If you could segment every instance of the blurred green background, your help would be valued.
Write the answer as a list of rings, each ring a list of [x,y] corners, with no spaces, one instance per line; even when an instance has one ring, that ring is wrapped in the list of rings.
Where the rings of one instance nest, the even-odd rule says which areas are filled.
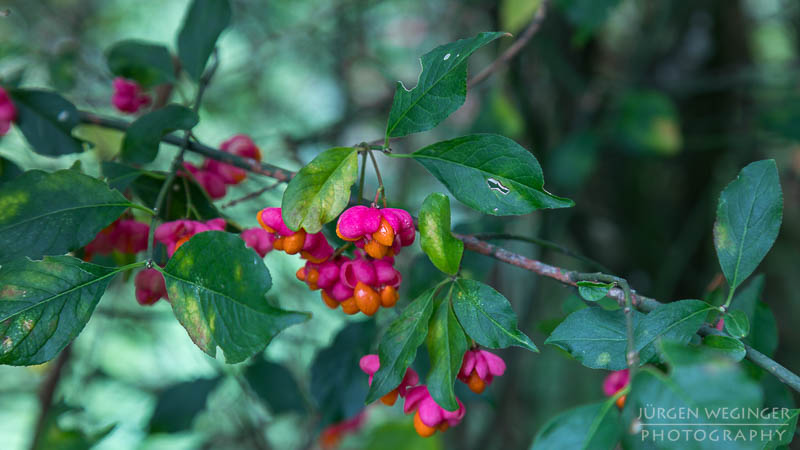
[[[776,158],[784,193],[784,220],[779,240],[759,269],[767,276],[764,299],[774,311],[780,340],[774,359],[800,372],[800,329],[792,323],[800,312],[800,292],[796,287],[800,181],[800,3],[788,0],[553,0],[541,30],[509,65],[469,93],[466,104],[440,127],[393,143],[394,152],[409,152],[433,142],[477,131],[508,135],[533,152],[543,166],[548,191],[575,199],[576,208],[541,212],[522,217],[486,218],[454,201],[454,221],[459,230],[505,232],[554,240],[607,266],[614,273],[627,278],[638,291],[661,300],[703,298],[718,271],[711,233],[718,193],[749,161]],[[285,308],[311,311],[314,318],[279,335],[265,351],[265,359],[288,369],[288,374],[263,361],[229,368],[199,352],[173,317],[167,302],[141,308],[134,300],[132,280],[116,279],[77,341],[57,389],[58,407],[48,440],[57,448],[82,448],[93,442],[101,449],[315,448],[321,428],[360,409],[367,380],[354,363],[377,342],[376,333],[397,311],[380,311],[377,330],[331,310],[294,278],[300,259],[273,252],[265,258],[275,284],[267,296]],[[196,136],[212,146],[237,133],[249,134],[261,148],[266,162],[296,170],[325,148],[382,138],[396,79],[413,87],[420,68],[418,57],[438,45],[488,30],[504,30],[518,35],[532,19],[538,0],[255,1],[233,0],[233,22],[219,41],[220,65],[204,100]],[[501,351],[509,370],[480,397],[460,389],[468,413],[460,426],[421,443],[400,407],[370,406],[363,428],[341,441],[344,448],[526,448],[546,420],[568,407],[600,399],[603,372],[588,370],[542,342],[559,318],[581,305],[570,289],[480,256],[468,255],[465,265],[471,276],[487,281],[512,301],[522,326],[542,350],[538,355],[515,348]],[[188,0],[20,0],[0,4],[0,80],[57,89],[80,108],[111,115],[111,79],[103,53],[117,40],[133,38],[165,43],[172,49]],[[39,414],[37,390],[49,371],[47,367],[0,368],[0,448],[28,449]],[[99,162],[115,157],[121,134],[83,126],[79,132],[96,147],[80,155],[51,159],[32,154],[16,129],[0,140],[0,154],[25,168],[64,169],[79,159],[85,172],[99,176]],[[379,158],[390,202],[416,214],[425,194],[446,190],[413,161]],[[400,308],[431,282],[433,268],[414,246],[397,259],[404,276]],[[243,226],[256,226],[255,211],[280,204],[283,184],[260,197],[222,210]],[[578,260],[528,244],[505,242],[506,248],[568,268],[591,270]],[[469,63],[475,74],[514,41],[508,37],[476,53]],[[275,183],[252,175],[217,205]],[[762,379],[770,402],[792,402],[791,395],[768,377]],[[174,91],[173,102],[192,98],[192,85],[183,79]],[[295,379],[300,392],[283,403],[273,397]],[[175,151],[164,145],[153,168],[165,170]],[[333,350],[321,354],[341,329],[350,330]],[[319,388],[329,393],[323,409],[315,406]],[[370,169],[366,193],[377,188]],[[350,365],[336,372],[318,368]]]

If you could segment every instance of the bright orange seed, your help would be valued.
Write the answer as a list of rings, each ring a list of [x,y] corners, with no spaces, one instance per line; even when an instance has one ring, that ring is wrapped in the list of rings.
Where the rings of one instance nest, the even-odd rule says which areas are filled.
[[[355,314],[359,312],[359,308],[354,298],[352,296],[346,300],[340,303],[342,307],[342,309],[346,314],[351,315]]]
[[[380,401],[384,404],[388,406],[390,406],[394,405],[398,397],[398,393],[397,389],[395,389],[390,392],[382,397],[381,397]]]
[[[416,432],[422,437],[429,437],[433,435],[436,431],[436,427],[431,427],[423,423],[420,417],[419,410],[415,414],[413,421]]]
[[[364,249],[368,255],[375,259],[382,259],[387,255],[389,247],[382,245],[377,241],[373,239],[366,243]]]
[[[284,251],[289,254],[294,255],[301,251],[305,242],[306,236],[305,230],[301,229],[300,230],[289,236],[284,237]]]
[[[354,288],[354,297],[359,310],[369,316],[375,315],[380,305],[380,297],[371,287],[359,281]]]
[[[382,245],[389,247],[393,244],[395,235],[394,230],[386,219],[382,217],[379,229],[372,234],[373,239]]]
[[[399,296],[396,290],[393,286],[385,286],[380,293],[380,301],[382,306],[386,308],[390,308],[394,306],[398,300]]]

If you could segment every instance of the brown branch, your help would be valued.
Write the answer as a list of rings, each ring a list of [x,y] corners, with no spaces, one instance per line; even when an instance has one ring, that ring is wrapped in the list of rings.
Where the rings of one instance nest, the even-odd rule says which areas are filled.
[[[65,367],[71,356],[71,344],[65,347],[52,365],[52,367],[43,381],[40,387],[38,395],[40,410],[36,425],[34,429],[34,433],[31,448],[35,449],[39,447],[47,422],[48,417],[55,395],[56,390],[63,373]]]
[[[276,188],[281,182],[281,180],[255,191],[247,194],[239,198],[231,200],[231,201],[221,206],[223,209],[226,208],[231,207],[242,202],[260,197],[264,193]]]
[[[468,89],[470,89],[486,80],[495,72],[500,68],[505,65],[519,53],[539,30],[546,16],[547,4],[548,0],[542,0],[540,5],[533,19],[516,41],[510,46],[490,65],[473,77],[468,82]]]

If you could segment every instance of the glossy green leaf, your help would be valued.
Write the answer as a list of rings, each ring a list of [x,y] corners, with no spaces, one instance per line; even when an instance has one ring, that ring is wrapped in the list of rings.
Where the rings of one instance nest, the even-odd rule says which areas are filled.
[[[370,353],[375,342],[376,328],[374,319],[347,324],[335,337],[331,345],[317,353],[311,367],[311,380],[310,387],[311,393],[322,416],[320,426],[336,423],[353,417],[364,409],[364,399],[367,394],[368,384],[368,376],[360,369],[359,362],[363,356]]]
[[[13,180],[15,178],[23,173],[22,169],[13,162],[5,158],[0,157],[0,185]]]
[[[97,233],[116,219],[132,204],[117,191],[109,189],[105,183],[73,170],[63,170],[51,173],[32,170],[3,185],[0,189],[0,264],[16,258],[27,257],[38,259],[45,255],[60,255],[79,248],[93,240]]]
[[[516,315],[507,299],[491,287],[478,281],[466,279],[459,279],[454,282],[453,300],[453,308],[458,319],[468,336],[483,346],[491,348],[505,348],[511,346],[518,346],[535,352],[539,352],[531,339],[518,329]]]
[[[287,327],[308,320],[309,314],[281,310],[270,306],[265,299],[265,294],[271,286],[271,277],[262,259],[236,235],[218,231],[210,231],[195,235],[172,256],[163,271],[171,304],[176,317],[197,346],[212,357],[216,355],[217,345],[221,348],[228,363],[240,362],[264,349],[275,335]]]
[[[149,423],[149,432],[154,433],[176,433],[189,430],[196,416],[205,409],[208,397],[218,384],[221,378],[202,378],[190,381],[182,382],[169,386],[163,391],[159,393],[157,402]]]
[[[408,368],[413,363],[419,346],[424,342],[428,332],[428,327],[433,311],[433,296],[436,288],[431,288],[423,293],[403,310],[399,317],[392,322],[379,344],[378,352],[380,361],[380,369],[374,375],[373,380],[366,398],[366,404],[371,403],[395,389],[401,382]]]
[[[153,161],[158,154],[160,139],[165,135],[176,130],[187,130],[192,128],[198,123],[199,119],[196,113],[186,107],[176,104],[171,104],[159,109],[148,113],[140,117],[133,122],[125,134],[120,155],[124,161],[139,164],[145,164]]]
[[[708,348],[724,355],[736,361],[741,361],[746,355],[746,350],[742,342],[737,339],[728,336],[716,335],[708,335],[703,340],[703,345]]]
[[[78,335],[88,321],[111,279],[120,270],[90,264],[69,256],[45,257],[42,261],[32,261],[28,259],[19,259],[3,264],[0,270],[0,364],[19,365],[30,365],[43,363],[53,358],[73,339]]]
[[[110,70],[114,75],[133,80],[146,88],[163,83],[174,82],[174,69],[172,57],[165,46],[144,41],[130,40],[124,40],[114,44],[107,52],[107,61]]]
[[[306,413],[304,397],[295,378],[289,370],[283,366],[258,357],[244,372],[244,376],[250,386],[257,395],[266,402],[272,414],[280,414],[293,411],[301,413]]]
[[[483,32],[474,37],[439,46],[420,58],[422,69],[415,87],[409,91],[402,83],[398,81],[387,125],[386,138],[399,137],[431,129],[459,108],[465,102],[467,89],[467,61],[473,52],[486,44],[507,34],[502,32]]]
[[[216,45],[218,39],[223,30],[227,27],[231,19],[231,7],[228,0],[193,0],[184,18],[178,37],[178,54],[184,70],[195,80],[199,80],[204,70],[208,60]]]
[[[575,204],[571,200],[554,196],[545,190],[542,170],[536,158],[528,151],[512,140],[503,136],[487,134],[476,134],[436,143],[422,149],[410,155],[441,181],[458,200],[474,209],[490,215],[515,215],[526,214],[538,209],[571,207]]]
[[[736,289],[755,269],[770,249],[777,237],[782,219],[783,198],[776,164],[774,160],[762,160],[750,164],[741,170],[737,178],[724,189],[720,197],[717,210],[717,217],[714,227],[714,241],[721,268],[731,288]]]
[[[614,285],[614,283],[606,283],[587,281],[578,281],[577,284],[579,293],[582,298],[587,301],[595,302],[603,299]]]
[[[589,307],[577,311],[569,315],[555,330],[545,342],[563,349],[586,367],[598,369],[621,370],[627,367],[626,358],[627,340],[625,316],[621,310],[609,311],[596,307]],[[634,310],[634,324],[639,323],[644,315]]]
[[[724,328],[728,333],[737,338],[744,338],[750,333],[750,324],[747,316],[743,311],[737,310],[732,310],[725,317]]]
[[[454,276],[458,272],[463,253],[464,243],[460,240],[454,237],[451,231],[450,202],[448,196],[438,193],[432,193],[426,197],[420,209],[419,218],[420,246],[428,256],[433,264],[441,271]]]
[[[47,156],[57,156],[83,152],[83,146],[80,140],[72,136],[72,131],[80,122],[78,112],[75,106],[55,92],[32,89],[11,89],[9,93],[17,110],[17,118],[14,123],[20,130],[35,152]]]
[[[296,231],[303,227],[309,233],[319,232],[323,225],[335,219],[347,206],[351,193],[350,189],[357,179],[357,150],[350,147],[337,147],[325,151],[316,156],[311,162],[301,169],[289,183],[283,195],[282,204],[283,218],[289,228]]]
[[[535,437],[531,450],[570,449],[612,449],[616,447],[623,431],[623,427],[619,420],[619,413],[613,402],[609,400],[604,402],[583,405],[561,413],[545,424]]]
[[[646,315],[635,328],[634,336],[635,340],[635,348],[639,355],[639,359],[642,364],[649,362],[657,356],[656,342],[661,339],[687,343],[704,323],[708,312],[717,308],[699,300],[682,300],[661,305]]]
[[[454,391],[454,383],[461,366],[464,354],[468,349],[468,342],[463,330],[452,309],[449,298],[442,298],[436,306],[430,321],[427,338],[427,347],[431,363],[431,367],[427,380],[427,385],[431,396],[437,404],[449,411],[456,411],[459,407]]]

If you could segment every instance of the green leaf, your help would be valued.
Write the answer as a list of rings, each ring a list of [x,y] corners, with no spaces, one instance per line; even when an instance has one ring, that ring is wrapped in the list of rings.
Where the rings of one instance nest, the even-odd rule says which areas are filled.
[[[443,450],[440,433],[434,435],[427,438],[423,438],[415,432],[413,424],[411,420],[395,420],[382,423],[365,431],[365,444],[360,448],[369,449],[375,449],[390,448],[394,450]]]
[[[737,339],[728,336],[716,335],[708,335],[703,340],[703,345],[708,348],[724,355],[736,361],[741,361],[746,355],[746,350],[742,342]]]
[[[199,119],[196,113],[186,107],[176,104],[172,104],[148,113],[140,117],[133,122],[125,134],[120,155],[124,161],[139,164],[144,164],[152,162],[158,154],[160,139],[167,134],[178,129],[185,130],[191,129],[198,123]]]
[[[357,150],[351,147],[338,147],[326,150],[315,157],[311,162],[301,169],[289,183],[283,195],[282,204],[283,218],[289,228],[296,231],[303,227],[309,234],[319,232],[323,225],[335,219],[347,205],[350,197],[350,189],[357,179]]]
[[[744,312],[737,310],[732,310],[725,317],[724,328],[728,333],[737,338],[744,338],[750,333],[750,326],[748,318]]]
[[[612,400],[584,405],[566,411],[551,419],[536,435],[531,450],[568,449],[611,449],[615,448],[622,434],[623,429],[619,419],[619,413]]]
[[[26,256],[37,260],[44,255],[60,255],[79,248],[93,240],[97,233],[116,219],[132,204],[117,191],[109,189],[105,183],[73,170],[63,170],[51,173],[31,170],[0,187],[0,264]]]
[[[545,190],[542,170],[537,160],[532,154],[512,140],[502,136],[487,134],[476,134],[436,143],[422,149],[410,155],[443,183],[458,200],[472,208],[490,215],[517,215],[526,214],[538,209],[571,207],[575,204],[570,200],[554,196]]]
[[[375,341],[376,328],[374,319],[347,324],[335,337],[331,345],[318,353],[311,366],[311,393],[322,416],[320,426],[336,423],[353,417],[364,409],[364,399],[367,394],[368,384],[368,377],[360,368],[359,363],[361,358],[370,352]]]
[[[15,178],[23,173],[22,169],[14,163],[6,158],[0,157],[0,185],[13,180]]]
[[[158,395],[158,399],[149,423],[149,432],[154,433],[176,433],[189,430],[196,416],[205,409],[208,396],[216,387],[221,379],[219,376],[215,378],[203,378],[171,385]]]
[[[450,275],[458,273],[463,253],[464,243],[452,235],[451,230],[450,203],[448,196],[438,193],[432,193],[425,198],[420,210],[419,217],[420,247],[428,256],[433,264],[441,271]]]
[[[731,289],[736,289],[755,269],[767,253],[777,237],[782,219],[783,198],[776,164],[774,160],[764,160],[752,163],[742,169],[737,178],[724,189],[720,197],[717,210],[717,217],[714,227],[714,241],[720,265]]]
[[[124,164],[112,161],[103,161],[101,164],[101,171],[107,182],[112,189],[116,189],[122,192],[132,183],[147,172],[141,169]]]
[[[369,404],[390,392],[400,384],[408,368],[414,361],[418,348],[424,341],[428,333],[429,322],[433,311],[433,298],[436,288],[431,288],[423,293],[405,308],[398,318],[393,321],[381,340],[378,350],[380,362],[380,369],[375,373],[365,402]]]
[[[657,350],[655,344],[659,339],[688,343],[705,321],[708,312],[717,308],[699,300],[682,300],[661,305],[646,315],[637,325],[634,333],[635,349],[638,353],[642,364],[649,362],[657,356]]]
[[[598,307],[589,307],[577,311],[569,315],[555,330],[545,342],[563,349],[586,367],[597,369],[621,370],[627,367],[626,358],[627,340],[625,316],[622,310],[608,311]],[[644,315],[634,310],[634,325],[640,322]]]
[[[256,394],[268,404],[270,410],[274,415],[292,411],[305,413],[306,409],[303,399],[304,397],[295,378],[290,371],[283,366],[266,360],[262,358],[258,358],[255,363],[247,367],[243,375]]]
[[[457,279],[454,286],[453,308],[458,319],[468,336],[483,346],[491,348],[504,348],[515,345],[535,352],[539,351],[530,338],[520,331],[517,326],[517,317],[508,300],[501,294],[488,285],[478,281],[466,279]]]
[[[168,191],[167,205],[158,211],[158,217],[163,220],[168,221],[187,218],[187,210],[189,214],[189,218],[204,221],[223,216],[214,205],[204,189],[189,177],[177,177],[173,184],[172,189]],[[132,192],[146,205],[155,207],[158,194],[166,180],[166,174],[141,170],[133,180],[130,185]],[[117,185],[124,183],[124,179],[115,178],[110,181]]]
[[[402,83],[398,82],[387,125],[386,138],[399,137],[431,129],[459,108],[465,102],[467,89],[467,62],[470,55],[479,48],[507,34],[502,32],[483,32],[474,37],[439,46],[420,58],[422,69],[415,87],[408,91]]]
[[[614,283],[606,283],[587,281],[578,281],[577,283],[579,295],[586,301],[595,302],[600,300],[607,296],[609,291],[614,285]]]
[[[199,80],[205,68],[207,62],[216,45],[218,39],[223,30],[227,27],[231,19],[231,7],[228,0],[194,0],[190,6],[184,18],[178,37],[178,54],[184,70],[195,80]]]
[[[107,52],[107,61],[110,70],[114,75],[133,80],[146,88],[156,85],[175,81],[172,57],[165,46],[148,42],[133,40],[124,40],[114,44]]]
[[[744,340],[751,344],[753,348],[769,356],[773,355],[778,345],[778,334],[777,323],[774,315],[766,303],[759,301],[756,305],[753,318],[750,335]]]
[[[198,347],[211,356],[215,358],[217,345],[222,349],[227,363],[237,363],[263,350],[275,335],[287,327],[308,320],[309,314],[281,310],[270,306],[265,299],[265,294],[271,286],[271,277],[262,259],[236,235],[217,231],[210,231],[195,235],[174,254],[163,270],[168,294],[175,316]]]
[[[47,156],[57,156],[83,152],[83,146],[80,140],[72,136],[72,131],[80,122],[78,111],[74,105],[56,93],[44,90],[24,89],[11,89],[9,93],[17,110],[17,118],[15,122],[35,152]]]
[[[19,259],[3,264],[0,270],[0,364],[19,365],[30,365],[43,363],[53,358],[73,339],[78,335],[88,321],[111,279],[120,269],[109,268],[87,263],[70,256],[45,257],[43,261],[32,261],[28,259]]]
[[[468,341],[452,309],[448,298],[442,298],[436,307],[430,322],[427,338],[427,347],[431,363],[431,367],[427,380],[427,385],[431,396],[438,405],[449,411],[456,411],[459,407],[454,391],[454,383],[461,366],[464,354],[468,349]]]

